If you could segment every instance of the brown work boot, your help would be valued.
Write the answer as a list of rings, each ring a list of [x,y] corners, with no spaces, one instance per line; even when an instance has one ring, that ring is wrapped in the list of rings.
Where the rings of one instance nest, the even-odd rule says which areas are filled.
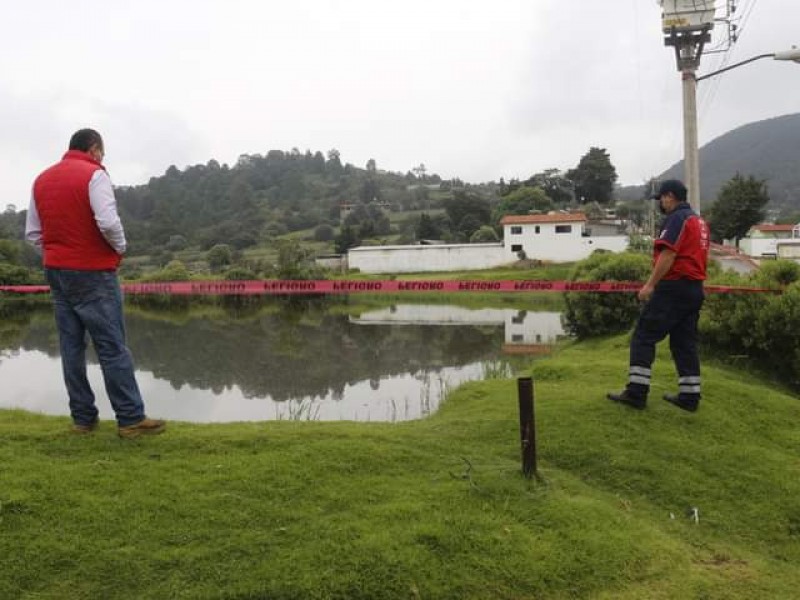
[[[135,424],[118,428],[118,434],[120,437],[130,439],[139,437],[141,435],[154,435],[162,433],[166,427],[166,421],[153,419],[145,417],[143,420]]]
[[[81,424],[73,423],[71,431],[76,434],[89,434],[96,430],[98,426],[99,420],[95,420],[88,424]]]

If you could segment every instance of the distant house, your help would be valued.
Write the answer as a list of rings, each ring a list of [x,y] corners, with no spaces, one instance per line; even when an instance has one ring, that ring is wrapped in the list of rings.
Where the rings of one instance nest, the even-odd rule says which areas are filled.
[[[800,224],[795,225],[789,224],[760,224],[752,226],[746,236],[740,240],[739,248],[744,254],[756,258],[789,258],[796,259],[800,258]]]
[[[627,250],[629,239],[624,235],[602,235],[592,236],[587,229],[587,216],[582,213],[552,213],[539,215],[507,215],[500,220],[504,230],[504,244],[510,257],[518,257],[523,255],[528,258],[556,262],[569,262],[584,259],[597,249],[618,252]]]

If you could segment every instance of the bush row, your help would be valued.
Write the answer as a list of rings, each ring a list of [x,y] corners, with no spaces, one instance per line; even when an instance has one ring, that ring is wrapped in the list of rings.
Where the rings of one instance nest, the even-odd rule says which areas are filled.
[[[767,261],[756,271],[748,275],[722,271],[714,263],[709,270],[709,284],[739,286],[771,289],[776,292],[708,294],[700,319],[700,335],[702,344],[717,356],[740,356],[759,366],[768,367],[795,384],[800,382],[800,300],[800,266],[793,261]],[[568,332],[580,339],[623,332],[633,328],[641,307],[634,293],[565,293],[564,325]],[[589,258],[576,264],[570,275],[570,281],[644,281],[650,274],[651,259],[645,255],[632,253],[595,253]]]

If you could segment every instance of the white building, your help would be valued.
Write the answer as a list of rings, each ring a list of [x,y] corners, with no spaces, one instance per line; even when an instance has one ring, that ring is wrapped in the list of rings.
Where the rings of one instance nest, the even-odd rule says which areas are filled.
[[[369,246],[353,248],[348,251],[348,268],[356,268],[365,273],[404,273],[486,269],[513,263],[523,258],[553,262],[571,262],[586,258],[598,249],[616,252],[624,251],[628,245],[628,237],[623,235],[609,236],[590,236],[586,231],[586,216],[582,214],[557,213],[559,214],[507,216],[501,220],[504,230],[504,241],[499,243],[430,245],[424,246]]]
[[[751,227],[746,236],[740,240],[739,247],[744,254],[756,258],[790,258],[797,259],[800,255],[800,225],[784,224],[759,224]]]
[[[556,262],[570,262],[584,259],[598,249],[616,252],[627,250],[629,239],[626,235],[596,236],[588,235],[586,228],[587,218],[583,213],[562,214],[556,213],[543,215],[508,215],[502,218],[501,223],[504,228],[504,243],[510,260],[520,257],[523,252],[525,258]]]

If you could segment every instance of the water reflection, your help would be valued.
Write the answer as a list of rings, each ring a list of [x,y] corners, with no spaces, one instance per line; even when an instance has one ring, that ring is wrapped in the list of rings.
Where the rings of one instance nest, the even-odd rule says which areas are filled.
[[[448,390],[466,381],[485,377],[488,371],[508,371],[509,354],[515,349],[545,348],[563,334],[558,312],[529,312],[505,309],[470,310],[458,307],[403,304],[352,315],[331,313],[325,305],[297,308],[267,304],[244,312],[190,308],[183,310],[128,310],[128,339],[137,362],[137,376],[151,414],[174,420],[214,422],[290,419],[297,420],[332,420],[397,421],[420,418],[436,411]],[[49,414],[69,414],[61,377],[57,336],[48,307],[3,320],[0,329],[0,408],[20,408]],[[112,418],[96,361],[89,366],[89,378],[97,394],[102,418]]]
[[[523,310],[495,309],[472,310],[450,306],[400,305],[381,310],[377,310],[352,319],[353,322],[364,324],[384,324],[405,325],[425,323],[446,326],[477,325],[503,326],[504,334],[503,352],[513,354],[541,354],[549,352],[557,341],[565,335],[560,312],[552,311],[538,311],[532,312]]]

